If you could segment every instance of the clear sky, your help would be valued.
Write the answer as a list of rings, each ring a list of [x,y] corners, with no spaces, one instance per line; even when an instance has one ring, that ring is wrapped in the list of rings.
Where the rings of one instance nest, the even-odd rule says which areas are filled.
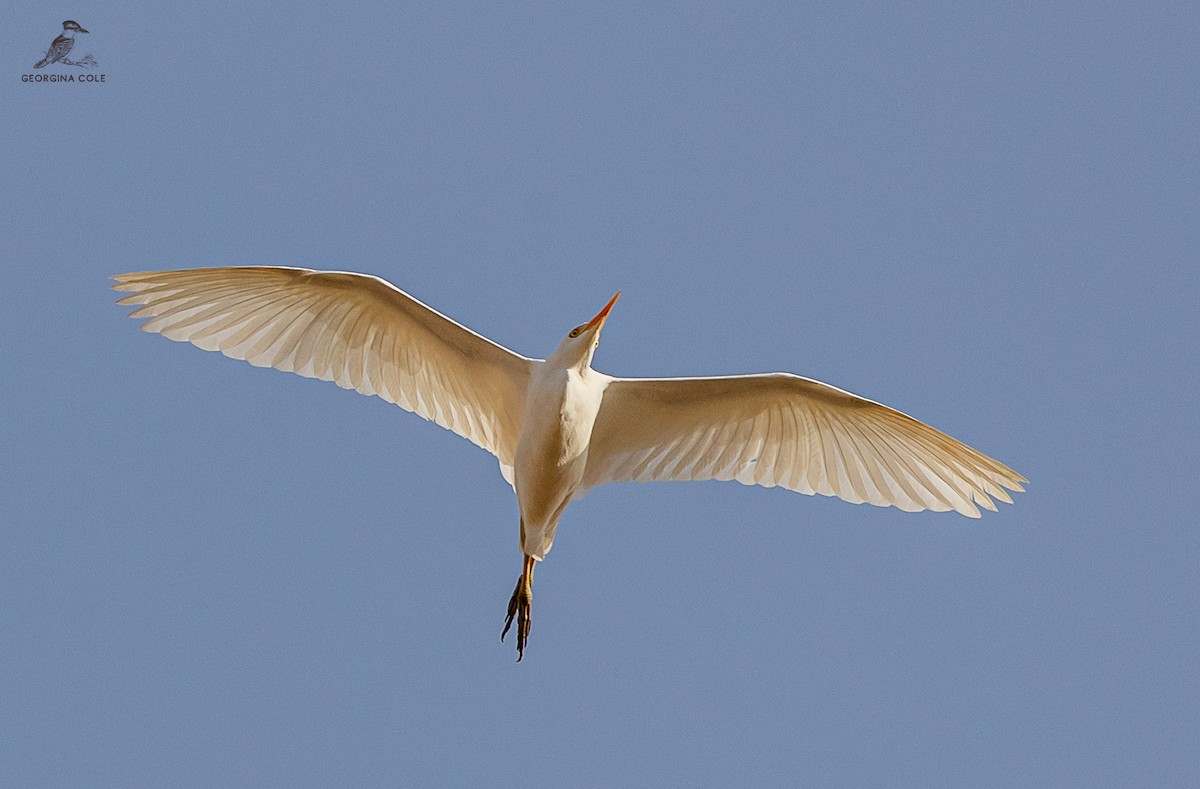
[[[1200,11],[1194,3],[638,3],[294,3],[16,4],[0,29],[0,283],[0,784],[7,786],[603,785],[1170,786],[1200,785],[1197,467]],[[1016,468],[1032,481],[1014,505],[975,522],[952,514],[910,514],[728,483],[608,486],[571,506],[537,581],[532,638],[523,664],[497,639],[520,564],[515,499],[486,452],[385,402],[141,334],[107,288],[109,274],[132,270],[250,263],[370,271],[518,352],[540,357],[621,288],[595,366],[618,375],[722,374],[787,369],[904,409]],[[76,45],[95,57],[105,83],[22,83],[68,17],[92,32]],[[37,73],[84,73],[58,64]]]

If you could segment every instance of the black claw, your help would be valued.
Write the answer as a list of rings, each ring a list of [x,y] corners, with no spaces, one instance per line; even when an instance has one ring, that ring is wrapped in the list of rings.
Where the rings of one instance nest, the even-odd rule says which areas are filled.
[[[518,655],[517,662],[521,662],[529,633],[531,619],[530,615],[531,597],[527,588],[524,576],[518,580],[517,585],[509,602],[505,624],[500,640],[503,642],[514,621],[517,621],[517,647]]]
[[[508,633],[514,619],[517,623],[517,663],[521,662],[524,657],[524,647],[529,639],[529,627],[533,606],[533,575],[534,561],[532,556],[526,555],[526,561],[520,578],[517,578],[517,584],[510,597],[508,614],[504,620],[504,629],[500,634],[500,643]]]
[[[529,603],[527,600],[526,605],[519,610],[518,615],[518,629],[517,642],[518,656],[517,663],[523,659],[523,654],[527,641],[531,626],[531,615]]]
[[[505,638],[518,611],[518,604],[520,593],[522,589],[522,580],[518,578],[518,583],[508,604],[506,620],[501,637],[501,641],[504,642]]]

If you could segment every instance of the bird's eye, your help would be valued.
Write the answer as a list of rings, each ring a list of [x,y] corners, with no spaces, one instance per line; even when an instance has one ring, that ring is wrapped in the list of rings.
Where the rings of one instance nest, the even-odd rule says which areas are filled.
[[[581,332],[581,328],[577,327],[570,332],[568,336],[570,338],[574,338],[578,337]]]

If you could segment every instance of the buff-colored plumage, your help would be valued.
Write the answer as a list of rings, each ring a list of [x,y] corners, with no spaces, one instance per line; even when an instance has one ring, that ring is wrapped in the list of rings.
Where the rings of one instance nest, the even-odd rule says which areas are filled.
[[[520,356],[455,323],[381,279],[361,274],[276,267],[244,267],[132,273],[115,276],[114,290],[129,292],[117,303],[140,306],[130,317],[149,318],[140,328],[260,366],[336,382],[339,386],[382,398],[449,429],[496,456],[507,479],[511,474],[522,417],[525,389],[534,361]]]
[[[993,498],[1012,503],[1004,488],[1020,491],[1024,478],[1006,466],[931,427],[896,410],[817,381],[785,373],[727,377],[666,379],[615,379],[609,384],[591,439],[592,454],[584,480],[587,487],[615,481],[731,480],[768,487],[781,486],[800,493],[836,496],[849,502],[898,507],[905,511],[954,510],[971,518],[981,516],[976,505],[995,511]]]
[[[269,266],[133,273],[116,276],[121,304],[138,305],[131,317],[148,319],[140,328],[255,364],[326,380],[367,395],[377,395],[457,433],[497,456],[504,478],[514,485],[522,515],[521,540],[527,563],[509,608],[509,620],[519,613],[518,649],[524,651],[534,562],[545,558],[566,505],[593,486],[619,481],[730,480],[906,510],[954,511],[979,518],[979,507],[995,510],[994,498],[1011,504],[1007,490],[1021,491],[1024,476],[904,413],[820,382],[785,373],[709,378],[629,379],[612,377],[591,369],[591,359],[614,298],[594,319],[575,328],[546,361],[523,357],[448,319],[376,276]]]

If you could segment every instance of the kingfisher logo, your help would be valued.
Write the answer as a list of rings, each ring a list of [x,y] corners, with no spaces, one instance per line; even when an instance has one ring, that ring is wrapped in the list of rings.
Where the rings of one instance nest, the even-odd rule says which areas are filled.
[[[89,49],[89,45],[83,43],[81,36],[90,36],[90,32],[74,20],[67,20],[62,23],[62,33],[53,39],[44,57],[33,64],[33,68],[40,71],[52,66],[80,68],[81,73],[76,73],[71,69],[52,68],[37,74],[23,74],[21,78],[23,82],[88,83],[104,83],[106,74],[101,73],[97,74],[88,72],[99,64]]]
[[[52,42],[44,58],[33,65],[36,70],[54,63],[85,68],[91,68],[97,65],[96,61],[90,52],[77,60],[71,60],[68,56],[75,50],[76,42],[76,35],[80,33],[87,34],[90,32],[73,20],[67,20],[62,23],[63,31]]]

